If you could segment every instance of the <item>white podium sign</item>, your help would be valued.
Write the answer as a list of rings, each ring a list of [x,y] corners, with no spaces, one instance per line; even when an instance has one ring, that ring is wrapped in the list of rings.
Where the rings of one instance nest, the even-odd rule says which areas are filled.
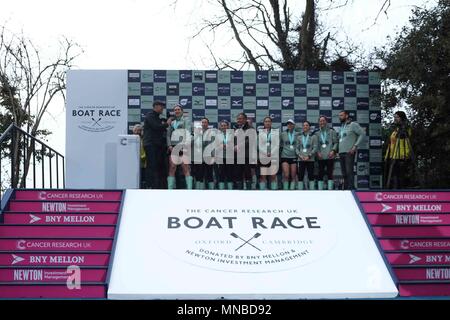
[[[116,176],[117,177],[116,188],[119,189],[136,189],[140,187],[140,137],[136,135],[118,135],[117,153]]]
[[[397,289],[351,192],[247,191],[127,190],[121,220],[108,292],[109,299],[286,299],[319,298],[388,298],[397,296]]]
[[[116,187],[116,140],[118,135],[127,133],[128,110],[127,103],[127,70],[69,70],[67,74],[68,89],[67,96],[66,125],[66,187],[78,189],[103,189]]]

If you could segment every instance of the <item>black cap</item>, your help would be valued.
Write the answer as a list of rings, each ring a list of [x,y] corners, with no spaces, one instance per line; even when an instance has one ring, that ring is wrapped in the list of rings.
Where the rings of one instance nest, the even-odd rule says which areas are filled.
[[[153,107],[158,106],[156,105],[160,105],[164,107],[166,104],[165,102],[158,100],[157,100],[153,102]]]

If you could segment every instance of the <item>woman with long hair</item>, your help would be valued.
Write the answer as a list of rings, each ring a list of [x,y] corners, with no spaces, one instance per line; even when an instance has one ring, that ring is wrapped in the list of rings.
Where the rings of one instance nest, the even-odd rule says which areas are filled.
[[[272,156],[272,135],[273,131],[272,126],[272,119],[270,116],[266,116],[263,121],[264,128],[259,134],[259,139],[263,138],[262,139],[264,148],[259,150],[259,155],[271,160]],[[270,174],[269,175],[268,171],[271,166],[271,161],[267,163],[262,163],[260,158],[259,164],[260,172],[260,183],[259,181],[260,190],[267,190],[267,177],[269,177],[271,190],[278,190],[277,172]],[[261,147],[259,143],[257,147]],[[265,137],[261,137],[262,134]]]
[[[394,122],[391,133],[388,140],[388,144],[385,156],[385,162],[388,169],[385,173],[388,175],[386,179],[387,188],[402,189],[408,187],[409,182],[408,179],[408,171],[410,167],[412,157],[411,140],[412,130],[410,126],[405,112],[401,111],[397,111],[394,115]],[[389,173],[391,173],[391,177],[389,177]]]
[[[309,121],[305,121],[303,124],[303,132],[297,138],[297,147],[296,151],[298,158],[299,162],[298,173],[298,189],[301,190],[305,189],[304,186],[305,170],[308,174],[309,186],[309,190],[314,190],[315,185],[314,176],[314,165],[315,155],[317,152],[317,139],[315,135],[311,134],[310,129],[311,129],[311,125]]]
[[[213,165],[209,159],[205,159],[203,153],[205,149],[208,145],[212,143],[211,138],[211,130],[209,130],[209,119],[204,117],[201,121],[201,127],[194,129],[197,132],[194,134],[193,147],[194,155],[197,155],[197,157],[193,156],[194,161],[193,168],[196,184],[195,189],[204,190],[207,182],[208,189],[212,190],[215,186],[213,176]]]
[[[295,130],[295,124],[294,120],[290,119],[286,122],[287,130],[281,133],[281,141],[280,145],[281,151],[281,163],[283,179],[283,190],[295,190],[297,181],[297,157],[296,153],[298,133]]]
[[[318,178],[318,190],[324,190],[324,184],[325,168],[326,170],[328,185],[328,190],[334,190],[334,179],[333,181],[334,163],[338,148],[338,136],[335,130],[329,127],[327,119],[324,115],[319,118],[319,130],[315,134],[318,141],[318,146],[317,157],[319,169]]]
[[[220,133],[216,139],[220,139],[216,143],[220,149],[221,152],[215,153],[216,162],[218,186],[219,190],[224,190],[226,186],[228,190],[233,190],[233,170],[234,166],[232,162],[234,158],[234,152],[233,147],[234,137],[231,132],[227,132],[230,128],[229,122],[223,119],[219,124]],[[227,163],[227,159],[229,159],[230,163]]]
[[[172,154],[174,149],[181,141],[184,137],[184,143],[190,143],[191,125],[191,121],[186,117],[184,117],[182,105],[176,104],[173,109],[174,116],[172,120],[170,125],[167,130],[167,140],[169,159],[169,171],[167,181],[168,185],[168,189],[175,189],[176,185],[176,178],[175,176],[178,164],[175,163],[173,157],[183,157],[183,153],[188,149],[184,145],[182,151],[178,155]],[[184,159],[181,165],[183,173],[185,178],[186,184],[187,189],[193,189],[193,179],[190,173],[190,168],[188,163]],[[178,137],[178,139],[174,136],[175,132]],[[182,131],[176,131],[178,130],[184,130]]]

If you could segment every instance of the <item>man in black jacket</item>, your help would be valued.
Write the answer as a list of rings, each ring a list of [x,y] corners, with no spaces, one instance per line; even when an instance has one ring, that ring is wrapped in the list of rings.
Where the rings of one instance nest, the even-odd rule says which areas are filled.
[[[251,181],[252,177],[251,168],[251,159],[255,160],[250,154],[250,147],[249,134],[248,130],[253,130],[255,143],[256,139],[256,133],[255,129],[250,127],[247,121],[247,115],[244,113],[239,113],[236,120],[235,133],[235,160],[234,158],[235,163],[233,166],[234,188],[240,190],[244,190],[244,183],[247,190],[251,190]]]
[[[147,160],[147,169],[150,172],[146,175],[151,178],[147,183],[148,186],[153,189],[163,189],[164,187],[166,164],[167,145],[166,141],[167,127],[170,126],[172,119],[167,120],[159,117],[163,112],[165,103],[160,101],[155,101],[153,104],[153,110],[147,113],[144,123],[144,131],[143,142]]]

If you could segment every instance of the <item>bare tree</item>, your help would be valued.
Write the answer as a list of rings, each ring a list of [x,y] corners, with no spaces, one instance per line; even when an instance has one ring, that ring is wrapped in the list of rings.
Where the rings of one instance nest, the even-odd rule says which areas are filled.
[[[211,19],[205,20],[203,25],[194,37],[206,32],[215,33],[221,27],[228,26],[233,33],[233,37],[243,50],[243,56],[237,60],[227,60],[213,54],[212,49],[208,47],[213,57],[216,68],[221,69],[225,68],[242,69],[246,67],[250,67],[255,70],[270,69],[296,70],[301,69],[327,69],[332,60],[329,56],[329,45],[334,39],[334,35],[329,31],[324,31],[317,18],[318,14],[317,0],[306,0],[303,12],[293,12],[287,0],[250,0],[246,1],[224,0],[210,0],[220,6],[222,14]],[[346,62],[344,55],[336,54],[333,58]],[[348,69],[351,64],[346,64],[343,69]]]
[[[39,48],[34,45],[32,41],[27,38],[22,34],[18,35],[13,33],[2,27],[0,31],[0,106],[3,110],[3,120],[13,123],[33,136],[44,135],[49,133],[42,129],[42,120],[53,100],[60,94],[65,100],[66,78],[66,71],[72,66],[77,56],[83,52],[75,42],[63,37],[59,42],[59,53],[54,57],[44,59]],[[24,170],[20,173],[21,162],[21,150],[18,139],[12,139],[16,143],[11,147],[12,156],[17,159],[16,166],[12,173],[13,188],[18,186],[23,187],[28,172],[30,155],[35,151],[31,148],[27,148],[27,162],[23,166]]]
[[[324,12],[341,8],[352,4],[354,0],[330,0],[326,1],[312,0],[305,0],[303,10],[298,7],[298,3],[286,0],[208,0],[208,3],[215,5],[220,10],[220,14],[205,19],[194,38],[207,33],[215,37],[216,32],[224,28],[229,28],[233,38],[242,50],[242,56],[236,59],[227,59],[217,54],[210,44],[206,44],[217,69],[229,68],[238,70],[248,68],[256,70],[269,69],[297,70],[302,69],[338,70],[342,71],[353,69],[354,65],[349,57],[358,53],[359,48],[348,40],[343,42],[337,40],[338,34],[342,36],[342,30],[326,27],[321,23],[319,18]],[[386,15],[390,5],[391,0],[382,0],[381,8],[375,18],[374,25],[383,11]]]

